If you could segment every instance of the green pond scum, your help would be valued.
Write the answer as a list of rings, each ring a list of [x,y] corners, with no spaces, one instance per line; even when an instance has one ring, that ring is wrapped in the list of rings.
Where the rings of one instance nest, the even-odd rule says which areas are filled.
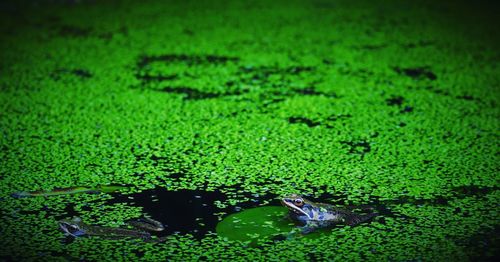
[[[116,185],[111,185],[107,186],[98,186],[93,188],[76,186],[78,187],[60,188],[49,191],[21,191],[13,193],[11,196],[16,198],[31,197],[47,197],[59,195],[76,194],[87,193],[91,194],[104,193],[111,193],[116,191],[125,190],[127,187]]]
[[[500,37],[499,6],[486,1],[310,0],[193,1],[126,0],[1,0],[0,6],[0,261],[369,261],[493,261],[499,252],[500,225],[499,158]],[[279,197],[298,193],[315,202],[342,207],[374,207],[379,215],[371,221],[354,226],[338,224],[304,236],[284,215],[286,208],[279,206]],[[56,222],[75,217],[96,228],[130,228],[126,223],[146,216],[164,224],[164,235],[151,234],[158,242],[132,238],[111,239],[99,236],[82,236],[68,242]]]

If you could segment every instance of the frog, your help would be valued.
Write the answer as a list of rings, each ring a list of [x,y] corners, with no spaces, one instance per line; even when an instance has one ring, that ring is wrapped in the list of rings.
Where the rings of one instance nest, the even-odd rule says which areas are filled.
[[[161,222],[145,217],[127,222],[127,223],[136,229],[130,229],[90,225],[82,221],[81,217],[72,217],[74,218],[58,220],[59,229],[64,232],[66,236],[75,238],[83,236],[98,236],[115,239],[128,238],[138,238],[147,241],[152,241],[152,236],[148,231],[163,231],[165,228]]]
[[[288,217],[292,219],[297,224],[301,225],[300,229],[302,234],[308,234],[322,228],[326,228],[338,224],[343,224],[351,226],[354,226],[369,220],[377,215],[376,213],[372,213],[364,215],[357,214],[347,209],[338,208],[332,205],[323,203],[316,203],[306,199],[300,195],[296,194],[292,194],[281,198],[281,203],[289,209]]]

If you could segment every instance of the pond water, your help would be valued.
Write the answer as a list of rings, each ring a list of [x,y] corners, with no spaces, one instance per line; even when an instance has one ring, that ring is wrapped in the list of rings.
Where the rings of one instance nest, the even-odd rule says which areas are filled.
[[[497,257],[500,249],[498,230],[500,223],[499,151],[498,63],[500,40],[498,20],[499,5],[489,1],[313,0],[309,1],[263,0],[250,1],[6,0],[0,2],[0,236],[0,260],[136,261],[142,258],[152,261],[232,260],[301,261],[474,261]],[[276,197],[293,193],[304,195],[312,201],[344,207],[373,208],[380,216],[360,226],[335,226],[316,237],[272,238],[295,227],[282,219],[283,209]],[[163,223],[167,229],[155,235],[169,240],[161,243],[150,243],[135,239],[76,238],[72,243],[61,243],[64,234],[57,229],[57,220],[77,216],[90,225],[126,228],[126,222],[146,215]],[[266,235],[272,240],[252,247],[243,242]],[[94,188],[97,184],[121,186]]]

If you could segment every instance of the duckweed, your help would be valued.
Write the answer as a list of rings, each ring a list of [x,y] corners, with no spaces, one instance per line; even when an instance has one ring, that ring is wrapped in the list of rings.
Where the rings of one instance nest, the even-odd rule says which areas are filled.
[[[26,260],[155,261],[228,260],[303,261],[312,260],[473,261],[493,259],[499,251],[498,105],[498,40],[497,6],[424,0],[408,1],[222,1],[72,1],[3,1],[0,5],[0,148],[0,204],[1,260]],[[215,192],[224,196],[211,202],[219,208],[216,223],[197,222],[208,228],[219,222],[218,232],[207,230],[201,237],[194,232],[171,232],[162,243],[85,237],[67,244],[55,221],[76,214],[92,225],[119,226],[129,219],[146,215],[154,197],[134,202],[124,198],[152,190],[171,192]],[[269,224],[248,212],[273,213],[274,197],[295,192],[338,205],[377,205],[386,211],[375,221],[355,227],[338,226],[314,238],[300,237],[279,241],[263,241],[249,246],[247,236],[261,236]],[[122,184],[127,190],[94,194],[58,194],[26,198],[10,197],[15,192],[50,192],[58,188],[96,188]],[[235,220],[254,219],[258,228],[239,231],[234,223],[229,234],[220,229]],[[181,217],[185,215],[162,204],[164,215]]]

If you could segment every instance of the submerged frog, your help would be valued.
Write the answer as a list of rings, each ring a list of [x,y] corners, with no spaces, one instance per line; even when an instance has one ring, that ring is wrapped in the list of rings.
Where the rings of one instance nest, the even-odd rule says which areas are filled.
[[[281,199],[282,204],[289,209],[289,215],[292,220],[302,225],[301,230],[302,234],[306,234],[320,228],[324,228],[336,224],[344,224],[353,226],[368,220],[377,215],[378,214],[374,213],[364,215],[356,214],[348,210],[338,208],[328,204],[319,203],[315,203],[295,194]]]
[[[88,235],[89,236],[98,236],[117,239],[129,237],[132,238],[139,238],[145,240],[151,240],[151,234],[143,230],[154,231],[163,231],[164,227],[161,222],[146,217],[132,221],[127,223],[137,229],[129,229],[109,227],[91,225],[84,223],[79,217],[75,217],[69,220],[65,219],[58,221],[59,228],[68,236],[76,237]]]

